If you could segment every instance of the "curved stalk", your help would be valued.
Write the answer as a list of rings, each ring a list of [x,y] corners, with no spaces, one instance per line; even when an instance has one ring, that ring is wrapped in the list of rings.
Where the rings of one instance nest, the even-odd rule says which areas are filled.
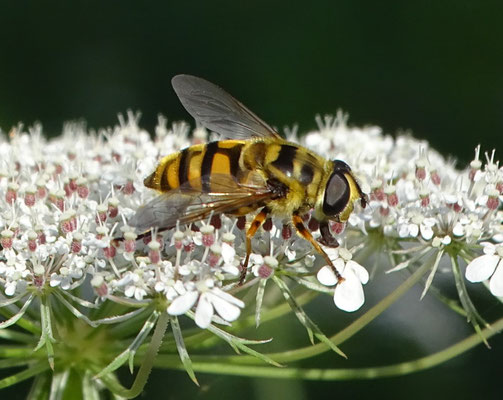
[[[278,378],[285,379],[328,380],[341,380],[372,379],[404,375],[431,368],[464,353],[494,335],[503,329],[503,317],[487,328],[439,352],[414,360],[380,367],[345,369],[333,369],[275,368],[267,366],[238,365],[225,362],[205,362],[197,361],[202,357],[192,356],[193,369],[198,372],[256,377]],[[183,370],[182,364],[176,356],[168,358],[161,356],[157,359],[156,366]]]
[[[166,312],[162,312],[160,315],[153,333],[152,338],[134,382],[131,388],[129,389],[124,388],[115,378],[115,376],[110,374],[104,377],[100,378],[112,392],[119,396],[126,398],[133,398],[139,395],[142,391],[147,381],[151,371],[154,365],[157,354],[169,322],[169,317]]]

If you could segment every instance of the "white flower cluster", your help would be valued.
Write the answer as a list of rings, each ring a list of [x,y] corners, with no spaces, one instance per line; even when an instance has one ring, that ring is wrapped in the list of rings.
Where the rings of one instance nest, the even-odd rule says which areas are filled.
[[[503,243],[503,213],[501,206],[503,199],[503,169],[495,158],[495,150],[485,154],[485,163],[481,160],[480,145],[475,150],[475,158],[465,170],[456,169],[453,162],[448,162],[434,150],[430,149],[426,141],[419,141],[407,135],[394,139],[389,136],[383,136],[379,128],[348,128],[345,115],[340,114],[335,118],[318,119],[319,131],[308,134],[304,142],[326,156],[343,159],[353,168],[370,200],[367,208],[353,213],[348,221],[350,229],[358,229],[365,234],[376,229],[386,237],[393,238],[402,243],[411,243],[412,260],[432,249],[445,249],[449,246],[461,257],[467,261],[475,258],[468,266],[465,277],[472,282],[480,282],[491,278],[490,289],[494,296],[503,296],[503,262],[499,262],[503,254],[502,245],[495,246],[486,242]],[[482,246],[486,255],[477,258]],[[403,266],[410,265],[406,261]]]
[[[20,296],[54,286],[68,292],[88,282],[93,288],[97,301],[119,297],[142,303],[164,295],[170,315],[180,315],[194,309],[196,323],[205,329],[211,322],[228,323],[238,318],[244,303],[231,294],[239,279],[241,263],[245,254],[244,236],[245,220],[214,215],[210,220],[141,238],[127,223],[139,207],[157,194],[144,187],[142,181],[155,168],[158,158],[207,139],[205,130],[198,129],[190,136],[187,124],[177,123],[168,128],[161,117],[153,139],[138,127],[138,116],[129,113],[128,118],[112,129],[97,132],[89,131],[81,124],[67,124],[61,137],[46,141],[38,124],[26,132],[21,125],[0,137],[0,292],[7,296]],[[344,116],[339,116],[320,122],[320,129],[302,138],[300,143],[328,158],[345,160],[352,167],[370,201],[366,210],[358,206],[346,225],[334,223],[331,228],[341,241],[349,229],[365,238],[369,231],[379,229],[387,236],[406,240],[413,239],[425,246],[447,246],[454,242],[476,245],[483,241],[503,241],[501,204],[503,188],[503,173],[491,154],[483,167],[478,151],[468,170],[459,171],[424,143],[403,135],[394,140],[374,127],[359,129],[347,127]],[[250,281],[257,282],[272,276],[277,268],[289,269],[290,273],[315,273],[311,246],[279,221],[267,221],[253,241]],[[354,311],[364,303],[362,286],[368,279],[367,271],[352,259],[350,250],[343,248],[330,253],[345,280],[334,288],[335,305],[344,310]],[[466,277],[474,282],[491,278],[491,291],[500,296],[503,279],[500,249],[493,251],[487,244],[486,255],[472,262]],[[322,268],[318,274],[319,282],[332,287],[336,282],[332,269]],[[312,226],[315,238],[319,236],[316,226]],[[491,269],[486,266],[482,259],[491,263]]]

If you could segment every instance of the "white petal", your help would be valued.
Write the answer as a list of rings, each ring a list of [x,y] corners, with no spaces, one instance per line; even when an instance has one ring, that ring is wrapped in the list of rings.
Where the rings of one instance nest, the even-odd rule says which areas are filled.
[[[144,299],[142,298],[147,294],[145,290],[141,288],[136,288],[134,296],[136,300],[140,301]]]
[[[488,255],[494,255],[496,251],[496,246],[493,244],[489,242],[483,242],[481,243],[484,248],[483,247],[483,252]]]
[[[421,235],[423,238],[423,239],[428,241],[432,239],[434,233],[431,227],[426,225],[421,224]]]
[[[234,259],[236,252],[234,248],[227,243],[223,243],[222,246],[222,257],[225,263],[228,264],[232,263]]]
[[[262,256],[258,254],[252,253],[250,256],[250,262],[251,264],[262,265],[264,261]]]
[[[15,294],[16,288],[16,282],[8,282],[5,286],[5,293],[7,296],[11,296]]]
[[[227,273],[231,275],[236,277],[240,275],[240,269],[235,266],[231,264],[225,264],[222,266],[222,270]]]
[[[124,293],[126,297],[132,297],[134,295],[136,288],[135,286],[131,285],[125,289]]]
[[[460,237],[464,235],[465,234],[465,230],[463,224],[459,223],[456,223],[452,231],[455,236]]]
[[[499,264],[491,278],[490,281],[489,287],[491,292],[494,296],[502,297],[503,295],[503,261],[502,259],[499,263]]]
[[[174,299],[166,311],[171,315],[181,315],[187,312],[196,302],[199,295],[198,291],[190,291]]]
[[[337,283],[337,279],[332,269],[328,266],[324,266],[318,271],[317,276],[318,281],[322,284],[326,286],[332,286],[336,284]]]
[[[442,244],[446,245],[446,246],[450,244],[452,241],[451,237],[447,235],[446,236],[445,235],[443,239],[442,237]]]
[[[240,313],[240,308],[226,301],[218,296],[208,293],[211,302],[217,313],[225,320],[231,322],[235,320],[239,317]]]
[[[500,259],[498,256],[487,254],[476,258],[469,263],[466,269],[465,276],[468,281],[473,282],[480,282],[488,279],[493,273]]]
[[[229,294],[218,288],[214,288],[213,290],[212,288],[212,294],[216,295],[221,298],[227,302],[235,305],[239,307],[244,308],[245,305],[243,301]]]
[[[369,274],[367,270],[364,267],[352,260],[351,260],[347,262],[346,267],[348,269],[352,269],[352,270],[358,278],[362,284],[366,284],[368,282],[369,278]]]
[[[359,278],[350,270],[348,270],[344,281],[336,286],[334,294],[334,302],[337,307],[343,311],[352,312],[357,310],[364,304],[364,292]]]
[[[59,285],[61,281],[61,277],[55,273],[52,273],[50,279],[50,285],[51,287],[55,287]]]
[[[418,235],[419,231],[419,226],[416,224],[412,224],[410,225],[409,226],[409,236],[414,237],[416,237]]]
[[[398,226],[398,231],[399,237],[404,238],[408,236],[409,234],[409,226],[405,224]]]
[[[213,307],[207,295],[207,293],[203,293],[200,297],[197,308],[196,307],[195,321],[198,326],[204,329],[208,327],[211,323],[211,320],[214,313]]]

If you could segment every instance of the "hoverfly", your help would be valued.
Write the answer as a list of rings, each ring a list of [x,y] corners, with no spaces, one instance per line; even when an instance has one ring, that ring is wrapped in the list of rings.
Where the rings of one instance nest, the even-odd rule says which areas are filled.
[[[201,78],[188,75],[177,75],[172,80],[172,85],[182,104],[191,116],[202,126],[223,136],[223,140],[191,146],[161,159],[154,172],[144,180],[145,186],[157,190],[161,194],[138,210],[128,224],[140,231],[146,231],[151,228],[170,229],[178,224],[188,224],[216,214],[245,215],[260,209],[246,231],[246,256],[243,264],[241,284],[245,277],[251,250],[251,239],[269,215],[289,217],[298,234],[311,243],[315,250],[321,254],[332,268],[339,282],[343,279],[320,244],[337,247],[337,240],[331,235],[328,222],[332,220],[343,222],[347,220],[353,210],[353,202],[360,199],[362,207],[366,207],[366,198],[347,164],[339,160],[330,161],[299,145],[285,140],[272,128],[237,100],[219,87]],[[303,216],[312,209],[314,218],[319,222],[321,237],[317,242],[304,224]]]

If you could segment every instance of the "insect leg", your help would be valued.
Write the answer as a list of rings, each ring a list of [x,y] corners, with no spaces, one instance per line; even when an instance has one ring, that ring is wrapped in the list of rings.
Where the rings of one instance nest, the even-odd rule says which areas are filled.
[[[305,226],[301,217],[297,214],[293,214],[292,219],[293,224],[298,232],[305,240],[309,241],[314,248],[324,257],[328,264],[332,269],[339,283],[345,280],[344,279],[335,267],[326,252],[322,248],[318,242],[314,239],[311,233]]]
[[[339,246],[339,244],[337,240],[332,234],[330,231],[328,223],[325,221],[320,223],[320,228],[321,238],[317,240],[322,244],[328,247],[335,248]]]
[[[239,285],[242,285],[246,277],[247,270],[249,259],[251,252],[251,240],[265,220],[270,211],[267,207],[264,207],[255,217],[246,233],[246,256],[243,264],[240,278]]]

